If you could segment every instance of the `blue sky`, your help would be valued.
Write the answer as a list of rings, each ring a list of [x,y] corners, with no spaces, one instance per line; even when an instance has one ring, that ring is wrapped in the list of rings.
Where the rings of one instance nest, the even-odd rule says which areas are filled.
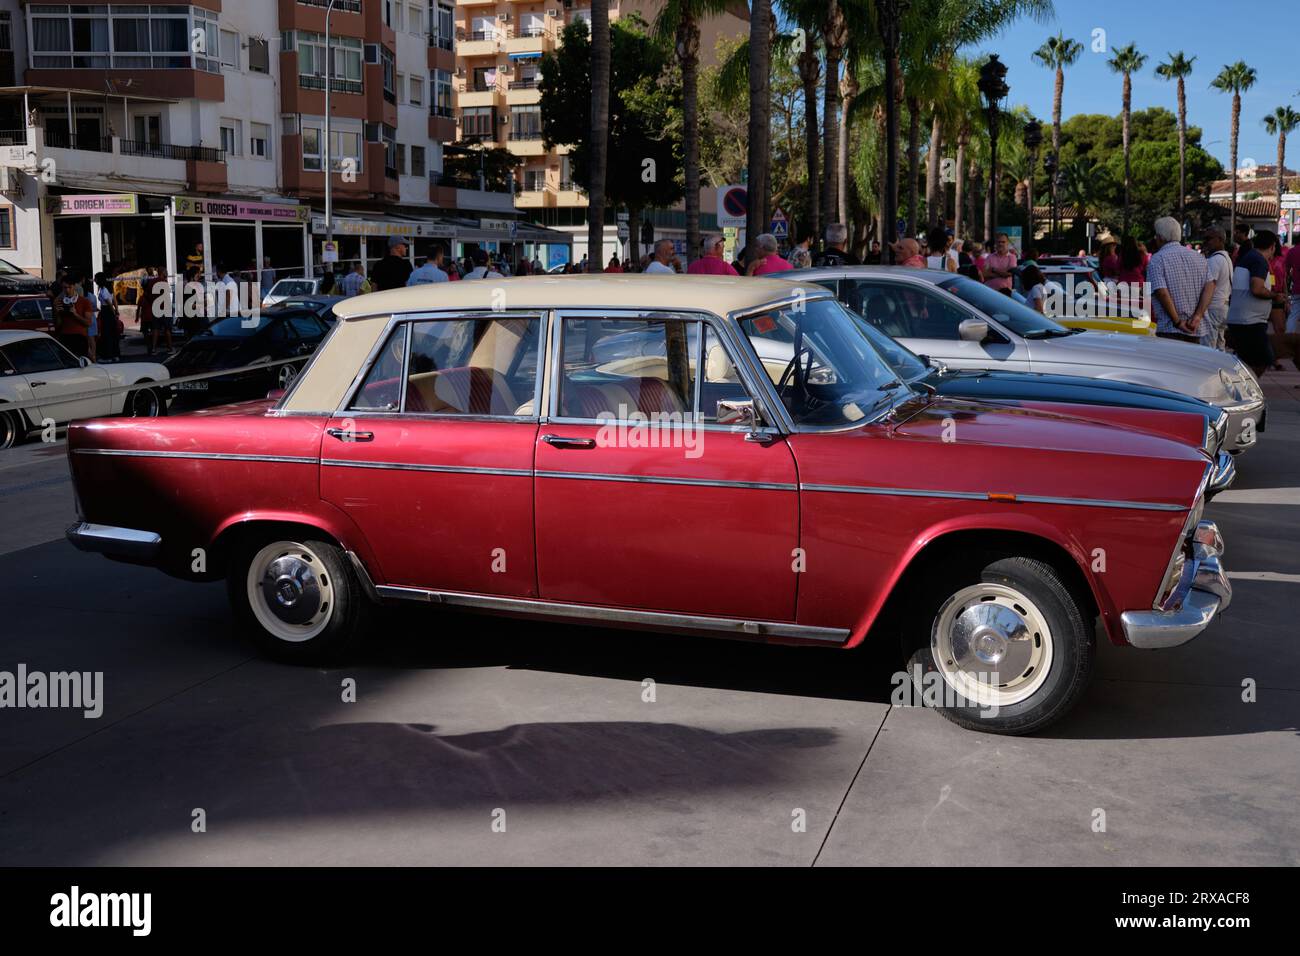
[[[1284,104],[1300,110],[1300,71],[1297,67],[1297,30],[1286,26],[1285,5],[1260,7],[1199,0],[1055,0],[1056,16],[1045,24],[1025,19],[970,54],[996,52],[1009,67],[1010,104],[1026,104],[1042,121],[1050,123],[1054,75],[1029,58],[1045,38],[1060,31],[1084,44],[1085,51],[1073,67],[1066,70],[1062,111],[1063,119],[1077,113],[1120,113],[1122,79],[1105,64],[1111,53],[1092,53],[1093,30],[1102,29],[1111,48],[1134,42],[1149,57],[1141,75],[1133,76],[1133,109],[1160,106],[1176,111],[1175,84],[1154,76],[1154,67],[1172,50],[1198,57],[1187,83],[1188,123],[1204,129],[1202,145],[1228,167],[1231,97],[1208,88],[1210,82],[1223,65],[1242,58],[1259,73],[1256,85],[1242,97],[1239,163],[1249,158],[1262,165],[1276,161],[1276,140],[1264,131],[1262,117]],[[1300,136],[1293,134],[1288,143],[1288,168],[1300,167]],[[1274,30],[1261,29],[1272,21]]]

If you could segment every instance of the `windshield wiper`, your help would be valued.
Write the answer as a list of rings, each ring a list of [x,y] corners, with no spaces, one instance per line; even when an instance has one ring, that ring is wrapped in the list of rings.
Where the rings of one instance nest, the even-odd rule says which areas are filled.
[[[877,387],[877,391],[888,392],[900,387],[904,387],[904,383],[901,381],[896,379]]]

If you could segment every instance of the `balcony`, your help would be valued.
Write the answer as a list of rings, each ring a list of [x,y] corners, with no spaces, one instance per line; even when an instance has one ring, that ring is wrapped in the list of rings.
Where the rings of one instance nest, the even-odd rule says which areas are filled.
[[[362,94],[364,90],[362,81],[333,76],[330,80],[330,93]],[[325,75],[305,74],[299,74],[298,79],[301,89],[325,91]]]
[[[531,105],[540,103],[540,91],[538,87],[538,78],[532,77],[527,79],[511,81],[508,85],[506,100],[508,105],[517,106]]]
[[[498,51],[498,46],[501,36],[496,30],[482,31],[468,31],[459,28],[456,35],[457,43],[456,54],[461,57],[486,56],[495,55]]]
[[[505,40],[504,48],[507,53],[542,53],[555,49],[555,36],[544,28],[530,28],[520,30]]]
[[[215,163],[223,163],[227,160],[225,151],[217,148],[197,146],[180,146],[171,144],[123,140],[119,140],[119,152],[123,155],[149,157],[187,161]]]
[[[532,209],[550,207],[555,206],[555,193],[547,188],[543,180],[531,183],[526,183],[519,186],[515,198],[515,207],[522,209]]]
[[[17,146],[35,154],[38,162],[47,158],[52,159],[61,175],[68,175],[88,189],[213,193],[225,192],[228,186],[224,150],[208,147],[126,140],[110,136],[70,135],[64,130],[49,131],[36,127],[27,130],[0,131],[0,146]]]
[[[484,90],[479,90],[468,88],[468,84],[458,95],[457,106],[464,108],[497,106],[499,90],[495,85]]]
[[[70,149],[94,152],[112,153],[112,145],[111,138],[97,135],[91,136],[78,135],[64,130],[52,130],[46,129],[44,133],[44,145],[49,148],[60,149]]]
[[[428,34],[428,46],[448,51],[452,51],[454,48],[453,38],[449,37],[445,37],[433,34]]]
[[[581,207],[588,205],[587,193],[576,184],[570,181],[562,181],[557,192],[555,205],[560,208]]]
[[[335,0],[334,5],[334,11],[358,13],[362,12],[362,4],[361,0]],[[325,8],[329,6],[329,0],[296,0],[296,2],[307,6]]]
[[[508,147],[513,154],[520,156],[539,156],[545,154],[542,135],[540,131],[513,131],[509,134]]]

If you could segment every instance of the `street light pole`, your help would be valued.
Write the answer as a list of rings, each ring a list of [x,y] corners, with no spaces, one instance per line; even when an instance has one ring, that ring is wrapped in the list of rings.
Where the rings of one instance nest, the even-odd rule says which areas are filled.
[[[1007,72],[1006,64],[1001,63],[997,54],[991,54],[980,70],[978,89],[985,98],[990,139],[989,206],[991,213],[986,224],[988,247],[993,249],[997,232],[998,202],[998,136],[1000,121],[1000,102],[1007,96],[1009,89],[1005,79]]]
[[[336,0],[328,0],[325,15],[325,55],[326,59],[325,72],[324,107],[324,135],[323,154],[325,179],[324,184],[324,220],[326,243],[332,245],[334,240],[332,210],[332,160],[330,147],[331,133],[331,97],[332,75],[331,16]]]

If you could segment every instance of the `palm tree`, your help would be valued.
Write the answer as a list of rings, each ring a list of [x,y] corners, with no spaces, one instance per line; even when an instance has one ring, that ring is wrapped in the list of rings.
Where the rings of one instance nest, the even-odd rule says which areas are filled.
[[[843,187],[838,181],[839,168],[838,155],[839,149],[840,65],[849,36],[849,26],[841,0],[827,0],[823,5],[823,18],[821,26],[825,58],[825,74],[823,112],[823,154],[824,164],[821,188],[821,204],[828,217],[838,208],[839,190]]]
[[[1061,119],[1064,78],[1064,69],[1076,62],[1083,51],[1083,45],[1072,38],[1065,38],[1062,32],[1058,32],[1057,36],[1048,38],[1030,57],[1044,67],[1055,71],[1055,83],[1053,103],[1052,154],[1054,163],[1059,167]],[[1056,199],[1056,186],[1054,178],[1049,185],[1054,206]]]
[[[1257,72],[1243,61],[1239,60],[1224,67],[1211,83],[1211,88],[1227,93],[1232,92],[1232,105],[1230,139],[1230,151],[1232,190],[1230,214],[1230,234],[1235,231],[1238,175],[1237,171],[1241,97],[1241,93],[1250,89],[1257,80]]]
[[[1278,199],[1279,217],[1281,216],[1281,198],[1284,192],[1285,178],[1284,172],[1285,166],[1286,142],[1288,134],[1300,126],[1300,113],[1288,106],[1280,106],[1264,118],[1263,125],[1268,133],[1277,137],[1277,161],[1276,186]]]
[[[591,7],[591,78],[592,88],[591,111],[591,146],[588,221],[588,271],[599,272],[603,267],[603,243],[605,199],[608,157],[609,101],[611,78],[611,37],[609,19],[609,0],[593,0]]]
[[[770,86],[772,37],[775,23],[771,0],[752,0],[748,49],[749,59],[748,70],[749,98],[747,195],[747,244],[750,258],[757,254],[756,237],[763,232],[768,219],[768,194],[770,174],[771,91]]]
[[[1122,144],[1124,159],[1124,193],[1123,232],[1127,235],[1129,231],[1131,174],[1130,161],[1131,75],[1141,70],[1147,59],[1146,55],[1139,52],[1133,42],[1126,46],[1116,49],[1113,56],[1107,62],[1112,71],[1123,76],[1122,93]]]
[[[1188,57],[1182,52],[1168,54],[1167,60],[1157,65],[1155,69],[1156,75],[1166,80],[1176,80],[1177,86],[1178,131],[1179,135],[1179,173],[1178,206],[1180,223],[1185,219],[1185,206],[1186,112],[1185,78],[1191,74],[1196,56]]]
[[[688,264],[698,256],[700,245],[700,224],[699,116],[698,112],[700,21],[723,11],[726,6],[725,0],[669,0],[660,10],[654,24],[654,36],[662,42],[672,41],[681,70],[683,121],[682,136],[687,258]]]

